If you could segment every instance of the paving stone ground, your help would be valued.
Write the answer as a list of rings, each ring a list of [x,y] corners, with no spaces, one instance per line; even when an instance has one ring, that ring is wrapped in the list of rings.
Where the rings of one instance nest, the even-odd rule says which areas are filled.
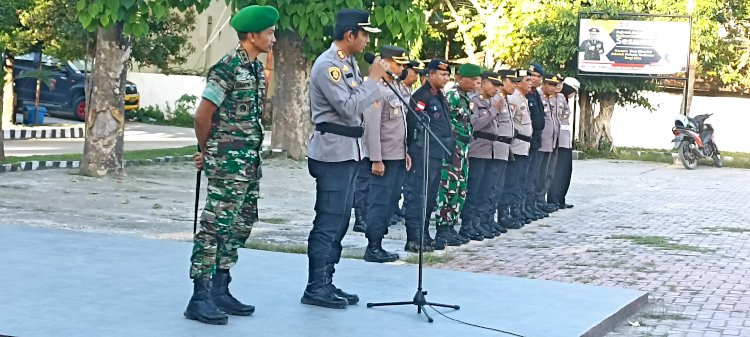
[[[452,251],[453,260],[440,266],[444,268],[645,290],[651,293],[650,306],[628,321],[641,325],[637,328],[626,322],[609,336],[750,336],[750,321],[747,316],[750,305],[750,265],[748,261],[750,230],[750,170],[734,170],[700,167],[692,172],[680,167],[647,163],[594,161],[576,162],[574,170],[575,177],[569,202],[576,204],[574,209],[556,212],[549,218],[488,242]]]
[[[609,336],[750,336],[750,261],[750,211],[750,170],[704,167],[689,172],[680,166],[638,162],[590,161],[574,162],[573,181],[568,199],[576,208],[557,212],[550,217],[491,240],[475,242],[440,253],[447,262],[432,267],[635,289],[651,292],[650,306],[629,320],[640,327],[624,323]],[[191,236],[195,173],[188,162],[161,166],[128,168],[128,176],[119,180],[86,178],[65,170],[7,173],[0,175],[0,218],[4,223],[110,233],[173,240],[189,240]],[[264,161],[264,178],[261,184],[260,219],[251,237],[252,242],[269,242],[279,244],[304,243],[313,217],[314,185],[304,164],[277,159]],[[353,257],[361,256],[367,241],[362,234],[350,232],[345,239],[346,254]],[[404,236],[403,226],[391,227],[385,246],[406,256],[402,249]]]

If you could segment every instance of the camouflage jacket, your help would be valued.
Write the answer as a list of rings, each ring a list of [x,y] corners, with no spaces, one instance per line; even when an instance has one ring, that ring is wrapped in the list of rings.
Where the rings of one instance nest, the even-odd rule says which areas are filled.
[[[456,137],[457,141],[467,144],[470,142],[473,132],[473,128],[471,124],[471,108],[472,104],[467,94],[462,90],[457,85],[446,93],[446,99],[449,104],[450,116],[450,120],[453,133]]]
[[[260,163],[260,151],[263,140],[263,130],[261,124],[261,116],[265,98],[265,82],[263,65],[256,59],[251,61],[244,49],[239,46],[225,55],[209,70],[205,88],[202,97],[216,105],[219,109],[212,115],[212,128],[207,142],[205,158],[205,168],[208,178],[241,180],[246,181],[255,180],[261,178]]]

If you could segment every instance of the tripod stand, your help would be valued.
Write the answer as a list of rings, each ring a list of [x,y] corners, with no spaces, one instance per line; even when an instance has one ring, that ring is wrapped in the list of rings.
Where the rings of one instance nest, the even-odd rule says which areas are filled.
[[[453,153],[441,142],[429,127],[429,118],[426,114],[421,116],[414,111],[389,81],[383,81],[394,93],[414,117],[423,130],[423,138],[424,146],[422,155],[423,165],[422,198],[422,213],[420,226],[424,226],[427,218],[427,199],[429,175],[429,136],[433,138],[449,156]],[[433,306],[451,308],[456,310],[460,309],[461,306],[429,302],[426,299],[427,291],[423,290],[423,259],[424,237],[424,229],[420,227],[420,242],[418,254],[418,283],[416,293],[411,301],[375,303],[367,303],[368,308],[383,306],[391,306],[416,305],[418,314],[424,314],[430,324],[434,321],[425,310],[425,306]],[[392,79],[397,77],[391,75]],[[427,123],[423,118],[427,118]]]

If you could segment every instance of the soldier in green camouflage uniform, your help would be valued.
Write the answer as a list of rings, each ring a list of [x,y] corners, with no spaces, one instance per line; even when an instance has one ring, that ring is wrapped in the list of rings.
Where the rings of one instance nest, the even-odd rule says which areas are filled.
[[[481,67],[471,64],[465,64],[459,67],[455,87],[446,93],[446,98],[449,104],[451,125],[453,133],[456,139],[456,145],[451,159],[444,162],[438,194],[436,221],[437,232],[434,244],[435,249],[444,249],[446,245],[456,246],[462,244],[461,240],[453,227],[457,222],[466,197],[466,192],[468,177],[468,146],[472,139],[473,128],[470,122],[471,113],[469,93],[474,91],[476,84],[476,79],[481,76]]]
[[[240,302],[229,293],[228,285],[231,280],[229,270],[238,260],[238,248],[243,247],[258,217],[257,202],[261,175],[260,164],[260,152],[263,136],[261,117],[266,88],[263,64],[256,58],[259,53],[269,51],[275,41],[274,26],[279,16],[278,11],[271,6],[248,6],[232,17],[232,26],[237,30],[240,42],[236,48],[225,55],[209,70],[201,102],[196,113],[195,129],[202,155],[199,167],[203,165],[208,181],[208,194],[194,242],[191,258],[190,276],[195,282],[194,294],[184,315],[188,318],[211,324],[225,324],[227,320],[226,314],[247,316],[254,312],[254,307]]]

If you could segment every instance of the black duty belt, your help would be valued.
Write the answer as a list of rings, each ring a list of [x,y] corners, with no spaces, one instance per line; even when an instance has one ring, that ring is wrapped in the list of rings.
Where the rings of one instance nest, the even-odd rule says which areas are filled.
[[[456,140],[461,141],[459,142],[465,143],[467,144],[471,142],[472,138],[473,137],[468,136],[456,135]]]
[[[474,137],[492,141],[503,142],[501,143],[511,144],[513,139],[512,137],[500,136],[493,134],[485,132],[478,131],[473,133]]]
[[[364,128],[359,126],[348,126],[332,123],[326,122],[315,125],[315,130],[320,132],[322,134],[326,133],[330,133],[347,137],[354,138],[361,138],[364,132]]]
[[[533,139],[529,136],[526,136],[518,133],[518,132],[516,129],[514,138],[518,139],[525,142],[531,142],[532,140]]]

